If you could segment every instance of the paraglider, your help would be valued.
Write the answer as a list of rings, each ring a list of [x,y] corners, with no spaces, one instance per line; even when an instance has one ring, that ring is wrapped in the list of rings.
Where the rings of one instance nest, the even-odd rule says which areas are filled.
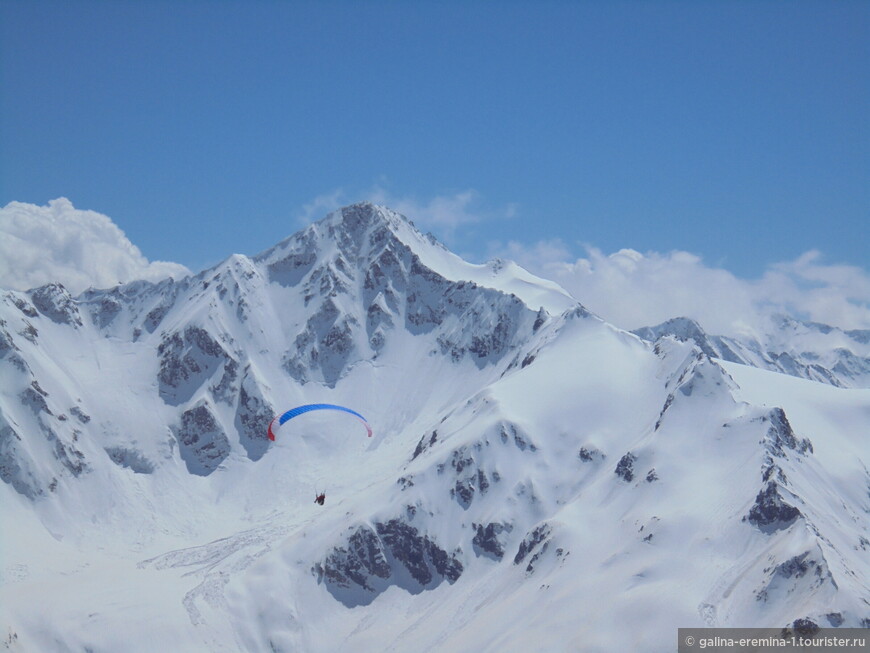
[[[280,415],[275,417],[270,423],[268,429],[268,438],[272,441],[276,441],[275,432],[275,428],[283,424],[293,418],[308,412],[316,410],[334,410],[343,411],[352,415],[359,419],[365,427],[369,438],[372,436],[372,430],[367,421],[361,414],[349,408],[343,406],[331,404],[308,404],[291,409]]]
[[[366,419],[359,413],[349,408],[343,406],[331,404],[307,404],[289,410],[273,418],[268,427],[268,438],[272,441],[276,441],[276,429],[290,420],[298,416],[311,411],[320,410],[331,410],[342,411],[351,415],[358,419],[365,427],[368,437],[372,437],[372,430]],[[314,502],[320,506],[324,505],[326,496],[325,492],[315,492],[315,498]]]

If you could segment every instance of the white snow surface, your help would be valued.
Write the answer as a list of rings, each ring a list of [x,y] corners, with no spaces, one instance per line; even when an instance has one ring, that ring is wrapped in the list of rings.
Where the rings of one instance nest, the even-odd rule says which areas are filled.
[[[870,625],[870,443],[870,390],[843,388],[707,357],[693,343],[666,336],[652,344],[590,315],[556,285],[536,278],[509,262],[468,265],[386,208],[361,204],[341,210],[254,258],[238,256],[183,282],[137,283],[69,298],[62,288],[0,295],[0,629],[0,639],[8,650],[175,651],[671,651],[679,626],[784,626],[805,618],[825,627]],[[287,421],[272,444],[244,421],[314,401],[346,405],[366,414],[373,438],[348,414],[325,411]],[[761,499],[766,487],[786,506]],[[316,491],[328,494],[324,507],[312,502]]]

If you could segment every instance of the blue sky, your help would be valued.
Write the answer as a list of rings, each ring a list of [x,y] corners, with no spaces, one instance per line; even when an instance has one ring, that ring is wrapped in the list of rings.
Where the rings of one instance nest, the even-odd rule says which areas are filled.
[[[158,2],[0,1],[0,207],[14,200],[40,205],[64,195],[77,207],[107,214],[146,256],[199,269],[235,252],[254,254],[297,230],[306,217],[319,217],[333,206],[371,197],[403,208],[457,251],[478,261],[495,252],[529,252],[550,243],[568,260],[584,255],[584,243],[609,253],[628,247],[643,253],[688,252],[741,278],[757,279],[774,265],[817,250],[819,261],[868,268],[870,244],[870,2]]]

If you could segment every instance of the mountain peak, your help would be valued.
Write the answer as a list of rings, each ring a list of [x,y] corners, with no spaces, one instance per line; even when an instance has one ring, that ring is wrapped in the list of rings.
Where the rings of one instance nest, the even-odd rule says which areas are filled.
[[[708,336],[698,322],[691,318],[687,317],[675,317],[657,325],[636,329],[632,332],[646,340],[654,341],[663,336],[669,335],[676,337],[681,340],[697,340],[704,341]]]
[[[319,229],[325,229],[330,236],[338,239],[340,245],[344,244],[353,249],[359,248],[366,240],[374,244],[383,242],[389,233],[418,254],[421,248],[435,247],[446,252],[446,248],[432,235],[421,233],[409,218],[385,206],[374,204],[368,200],[343,207],[331,213],[312,226]]]
[[[369,201],[365,201],[342,207],[330,213],[315,224],[324,224],[336,227],[340,225],[349,230],[359,230],[388,225],[398,220],[407,220],[383,206],[376,205]]]

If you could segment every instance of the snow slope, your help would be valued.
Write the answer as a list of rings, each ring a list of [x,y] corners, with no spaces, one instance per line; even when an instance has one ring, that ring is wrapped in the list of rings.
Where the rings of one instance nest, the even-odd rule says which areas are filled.
[[[129,284],[72,297],[59,285],[0,295],[0,507],[4,531],[0,544],[0,636],[8,650],[375,651],[666,650],[680,626],[782,626],[804,618],[823,626],[870,625],[868,555],[870,390],[841,388],[712,358],[691,339],[663,333],[647,340],[605,324],[551,282],[537,279],[509,262],[470,266],[389,209],[364,204],[344,208],[254,258],[235,255],[214,268],[178,282]],[[271,444],[264,433],[275,411],[312,402],[340,403],[362,411],[375,431],[371,439],[349,415],[325,411],[290,420]],[[314,492],[327,492],[325,506],[313,504]]]

